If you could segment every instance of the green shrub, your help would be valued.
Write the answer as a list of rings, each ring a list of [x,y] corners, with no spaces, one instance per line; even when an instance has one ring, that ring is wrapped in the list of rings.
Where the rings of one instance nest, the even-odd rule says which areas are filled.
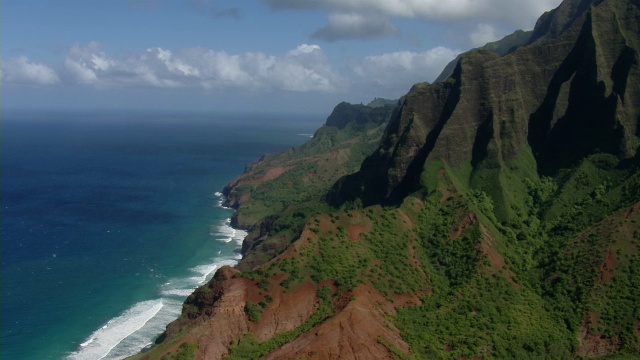
[[[251,302],[247,302],[245,305],[244,310],[247,315],[248,316],[250,321],[257,323],[260,321],[263,308],[261,307],[257,304]]]
[[[162,357],[162,360],[194,360],[196,351],[198,348],[198,344],[191,344],[186,342],[181,344],[175,354],[170,353]]]

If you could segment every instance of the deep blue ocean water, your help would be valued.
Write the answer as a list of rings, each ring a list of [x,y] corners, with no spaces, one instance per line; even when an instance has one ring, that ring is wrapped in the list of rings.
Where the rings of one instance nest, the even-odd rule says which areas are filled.
[[[133,354],[154,340],[169,322],[178,316],[182,302],[193,288],[209,279],[220,265],[236,263],[243,232],[231,229],[227,222],[233,211],[221,207],[218,192],[250,162],[264,154],[280,151],[308,140],[303,134],[312,132],[323,122],[320,118],[290,116],[124,113],[2,112],[1,135],[1,297],[1,359],[114,359]]]

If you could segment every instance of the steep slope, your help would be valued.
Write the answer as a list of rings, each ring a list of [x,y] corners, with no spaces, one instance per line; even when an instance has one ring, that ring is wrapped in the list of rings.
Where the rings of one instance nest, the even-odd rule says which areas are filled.
[[[463,53],[450,79],[436,84],[416,83],[397,108],[386,113],[391,119],[382,136],[370,129],[355,137],[340,137],[368,121],[343,121],[341,116],[379,118],[371,107],[340,104],[312,143],[260,161],[224,190],[238,211],[237,224],[257,222],[242,248],[245,258],[238,269],[225,268],[186,300],[181,318],[168,327],[165,341],[141,358],[177,358],[191,354],[197,359],[258,359],[334,358],[355,359],[388,358],[592,358],[610,355],[629,358],[640,357],[640,255],[640,155],[638,151],[640,114],[640,8],[638,0],[568,0],[541,17],[528,42],[502,56],[484,49]],[[362,165],[339,160],[343,148],[352,155],[353,144],[369,144],[361,153]],[[260,194],[287,194],[284,203]],[[311,176],[304,164],[326,169]]]
[[[272,258],[279,253],[292,241],[296,239],[305,223],[313,213],[320,211],[324,207],[318,203],[329,188],[341,177],[356,171],[364,158],[370,154],[378,145],[383,130],[396,107],[397,101],[387,101],[379,106],[354,105],[344,102],[336,106],[326,121],[325,125],[316,131],[312,140],[303,145],[279,154],[266,155],[258,161],[247,166],[246,171],[227,185],[223,192],[226,197],[226,205],[236,209],[232,221],[233,226],[250,230],[250,234],[244,241],[242,252],[244,257],[240,265],[240,269],[247,270]]]
[[[350,208],[359,203],[397,205],[411,194],[439,191],[439,174],[450,177],[456,191],[465,194],[475,206],[474,212],[496,244],[496,253],[486,252],[488,258],[526,290],[511,296],[524,296],[528,289],[543,288],[529,293],[517,303],[508,301],[501,306],[533,311],[551,308],[550,314],[563,320],[566,326],[542,319],[533,327],[555,337],[544,339],[525,332],[521,338],[539,342],[524,345],[528,352],[514,346],[517,341],[501,349],[493,342],[491,356],[508,357],[542,356],[565,357],[567,349],[577,345],[581,356],[604,355],[621,349],[638,352],[638,305],[633,302],[634,290],[630,282],[637,272],[637,243],[632,237],[604,235],[597,224],[611,222],[617,211],[640,199],[638,191],[638,86],[640,78],[638,71],[638,3],[633,1],[566,1],[556,10],[541,18],[529,44],[503,57],[484,51],[474,51],[463,55],[450,79],[440,84],[414,86],[397,116],[387,129],[381,147],[364,162],[361,171],[340,180],[327,199],[335,205]],[[474,314],[478,312],[466,296],[450,297],[433,296],[424,306],[408,310],[404,325],[405,333],[417,337],[409,343],[424,349],[420,354],[429,357],[450,357],[447,346],[456,347],[446,335],[441,340],[425,344],[419,338],[440,330],[447,323],[457,323],[459,328],[450,334],[453,338],[461,336],[460,326],[473,326],[449,314],[439,314],[433,303],[462,304]],[[611,243],[624,248],[629,258],[617,290],[604,290],[592,269],[599,263],[608,264],[613,257],[608,249]],[[601,300],[615,298],[618,303],[607,303],[606,314],[621,306],[626,312],[615,320],[627,326],[593,326],[602,310]],[[465,290],[465,294],[476,293],[493,308],[500,299],[480,281]],[[545,347],[548,342],[556,343],[576,332],[581,333],[579,345],[566,344],[565,349]],[[480,347],[470,352],[467,344],[458,356],[487,355]],[[589,254],[588,261],[565,260],[576,252]],[[590,242],[575,249],[576,238],[581,238],[591,233]],[[466,339],[492,344],[476,334]],[[638,224],[630,223],[628,233],[638,228]],[[425,317],[435,327],[424,328]],[[504,324],[508,319],[496,320]]]
[[[538,26],[553,29],[541,36],[538,27],[533,33],[538,39],[504,57],[487,51],[474,51],[463,54],[450,80],[433,85],[416,85],[407,96],[400,112],[387,129],[382,146],[366,161],[361,171],[342,180],[329,197],[330,203],[339,204],[359,198],[370,204],[381,202],[395,202],[422,186],[429,186],[421,175],[425,163],[443,162],[459,170],[459,181],[468,186],[479,186],[494,198],[502,219],[509,218],[512,207],[521,208],[523,204],[509,195],[508,187],[524,187],[509,181],[509,174],[537,178],[536,167],[545,175],[554,175],[561,168],[575,166],[580,159],[597,150],[614,154],[620,158],[630,158],[636,154],[640,99],[638,82],[627,79],[638,79],[638,59],[637,6],[631,1],[605,1],[593,6],[584,1],[566,1],[558,9],[542,18]],[[369,191],[371,178],[382,179]],[[565,31],[555,33],[559,27]]]

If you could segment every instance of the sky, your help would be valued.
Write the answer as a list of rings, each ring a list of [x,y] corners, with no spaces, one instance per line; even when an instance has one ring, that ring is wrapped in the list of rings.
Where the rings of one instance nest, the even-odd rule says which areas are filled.
[[[167,0],[3,0],[0,5],[1,109],[80,110],[174,110],[327,114],[338,102],[367,103],[375,97],[396,99],[405,94],[414,83],[434,80],[448,62],[464,51],[498,39],[518,29],[532,29],[541,14],[558,6],[559,0]]]

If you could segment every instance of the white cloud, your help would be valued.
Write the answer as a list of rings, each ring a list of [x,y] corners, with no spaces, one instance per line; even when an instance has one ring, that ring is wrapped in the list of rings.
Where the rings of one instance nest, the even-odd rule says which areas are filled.
[[[449,49],[444,47],[437,47],[427,51],[421,52],[416,52],[404,51],[366,57],[363,61],[354,62],[351,67],[354,72],[365,85],[396,91],[399,96],[404,92],[408,91],[411,85],[417,82],[424,81],[433,81],[440,73],[447,63],[454,59],[461,51]]]
[[[470,35],[470,39],[472,43],[475,47],[483,46],[488,43],[498,40],[499,36],[497,35],[495,27],[491,25],[487,24],[478,24],[476,28]]]
[[[304,55],[313,53],[321,50],[320,46],[316,45],[313,45],[303,44],[292,50],[288,52],[289,57],[290,56],[304,56]]]
[[[534,25],[535,21],[542,13],[559,5],[561,0],[452,0],[445,1],[439,0],[310,0],[306,1],[292,0],[262,0],[274,9],[327,9],[331,11],[367,13],[374,12],[386,16],[433,19],[439,20],[491,19],[505,22],[520,28],[530,28]]]
[[[166,70],[173,74],[180,76],[191,77],[200,77],[201,74],[199,69],[193,66],[186,64],[183,60],[174,57],[171,51],[160,48],[151,48],[147,50],[147,54],[156,59],[166,67]]]
[[[397,33],[397,29],[393,26],[389,20],[379,15],[352,13],[334,13],[329,16],[327,25],[313,33],[311,37],[329,41],[333,41],[347,39],[369,39],[385,37]]]
[[[68,84],[112,89],[133,88],[152,88],[198,90],[217,90],[230,93],[238,92],[259,94],[284,92],[339,94],[349,93],[393,97],[398,97],[407,92],[413,83],[424,81],[433,81],[447,63],[457,55],[459,51],[441,47],[422,52],[396,52],[351,59],[345,64],[332,64],[321,47],[315,44],[302,44],[280,55],[272,55],[259,52],[247,52],[235,54],[200,47],[172,50],[156,47],[117,58],[103,51],[98,43],[91,42],[84,45],[76,45],[69,49],[65,59],[62,80]],[[12,65],[3,67],[4,79],[17,79],[15,67],[33,69],[29,78],[31,82],[54,83],[60,80],[54,72],[45,65],[30,63],[26,57],[10,60]]]
[[[274,88],[289,91],[304,92],[316,91],[325,92],[333,92],[344,86],[345,80],[333,70],[323,50],[317,45],[302,44],[282,57],[269,56],[261,53],[253,53],[246,56],[247,67],[252,73],[254,78],[263,88],[266,83]]]
[[[115,61],[108,58],[105,53],[101,51],[98,43],[91,42],[85,46],[75,45],[70,49],[65,62],[65,67],[70,75],[80,83],[89,84],[100,84],[99,74],[103,74],[107,73],[109,69],[115,66]]]
[[[203,48],[190,48],[174,52],[160,48],[149,48],[145,52],[122,59],[113,59],[102,51],[97,43],[92,42],[84,46],[77,45],[71,48],[66,57],[65,66],[70,78],[75,82],[100,87],[149,87],[172,88],[195,88],[212,89],[233,87],[252,91],[257,89],[266,90],[272,89],[299,92],[330,92],[341,86],[343,82],[342,78],[333,71],[323,50],[317,45],[304,44],[281,56],[276,56],[251,52],[235,55]]]
[[[18,56],[20,57],[11,58],[2,64],[2,79],[8,83],[42,85],[52,85],[58,83],[60,80],[58,76],[54,70],[44,64],[32,62],[25,56]]]

